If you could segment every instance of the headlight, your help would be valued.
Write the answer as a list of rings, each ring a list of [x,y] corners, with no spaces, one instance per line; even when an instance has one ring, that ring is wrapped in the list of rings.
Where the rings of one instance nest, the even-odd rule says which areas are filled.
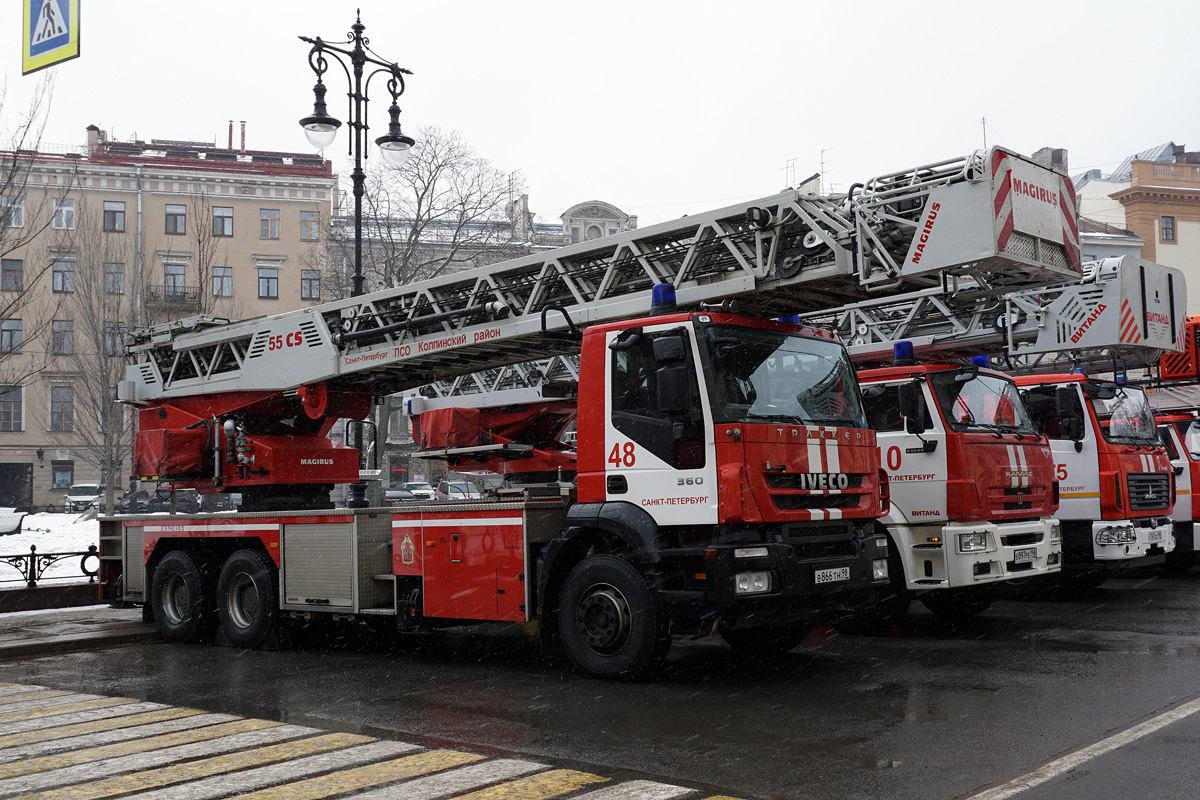
[[[987,551],[987,534],[982,532],[978,533],[972,533],[958,534],[958,552],[963,553]]]
[[[734,552],[735,558],[747,558],[766,557],[768,554],[768,548],[764,547],[751,547],[749,548],[736,548]]]
[[[1126,544],[1136,542],[1136,535],[1133,529],[1129,527],[1107,527],[1101,529],[1096,535],[1096,543],[1101,545],[1120,544]]]
[[[1050,544],[1061,544],[1062,540],[1062,531],[1061,526],[1057,520],[1052,523],[1050,534]]]
[[[872,561],[872,580],[882,580],[888,578],[888,566],[887,559],[877,559]]]
[[[735,576],[735,590],[736,594],[753,594],[762,593],[770,591],[770,572],[752,572],[740,573]]]

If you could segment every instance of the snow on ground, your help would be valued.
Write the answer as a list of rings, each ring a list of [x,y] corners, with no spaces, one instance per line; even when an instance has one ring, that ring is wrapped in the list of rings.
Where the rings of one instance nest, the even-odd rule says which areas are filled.
[[[86,551],[90,545],[99,546],[99,524],[92,511],[83,514],[65,513],[39,513],[25,516],[19,533],[0,537],[0,558],[16,555],[28,555],[32,546],[36,546],[38,555],[42,554]],[[61,560],[47,568],[43,575],[43,579],[52,579],[54,584],[87,581],[80,568],[80,556]],[[0,588],[13,588],[23,585],[24,580],[18,568],[0,560]],[[97,569],[98,559],[89,559],[88,568]]]

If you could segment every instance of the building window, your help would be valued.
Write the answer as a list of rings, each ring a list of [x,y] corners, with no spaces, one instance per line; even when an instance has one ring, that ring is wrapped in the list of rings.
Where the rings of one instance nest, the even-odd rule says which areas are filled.
[[[0,386],[0,431],[7,432],[18,432],[23,430],[22,386],[7,385],[9,386]]]
[[[53,263],[52,280],[53,293],[73,293],[75,290],[74,282],[75,272],[75,262],[71,261],[57,261]]]
[[[65,230],[73,230],[75,227],[75,203],[74,199],[58,199],[54,201],[54,216],[52,225],[54,229]]]
[[[70,486],[74,484],[74,466],[73,461],[52,461],[52,489],[56,490],[60,489],[67,490]]]
[[[303,211],[301,214],[301,239],[307,241],[315,241],[319,239],[320,216],[319,212]]]
[[[104,291],[108,294],[120,295],[125,293],[125,263],[106,263],[103,264],[104,272]]]
[[[105,321],[103,333],[105,355],[110,356],[124,356],[123,343],[123,339],[125,332],[125,326],[121,323],[113,321]]]
[[[19,259],[3,259],[0,263],[0,290],[7,291],[21,291],[23,288],[23,261]]]
[[[0,353],[5,355],[20,354],[22,350],[23,326],[22,319],[8,319],[0,322]]]
[[[186,286],[185,282],[186,274],[186,267],[181,264],[164,264],[164,296],[169,297],[181,296],[186,294]]]
[[[278,268],[258,267],[258,284],[259,290],[258,295],[260,299],[278,299],[278,276],[279,272]]]
[[[23,227],[24,223],[24,207],[23,198],[19,197],[3,196],[0,200],[0,224],[4,227]]]
[[[74,352],[73,339],[73,320],[54,320],[52,323],[52,355],[72,355]]]
[[[214,267],[212,281],[212,293],[214,297],[232,297],[232,267],[224,266],[226,267]]]
[[[125,232],[125,202],[104,201],[103,205],[103,218],[102,223],[103,231],[108,232]]]
[[[1175,242],[1175,218],[1172,216],[1163,216],[1161,219],[1161,242]]]
[[[186,207],[183,205],[167,204],[165,207],[165,234],[182,235],[186,233]]]
[[[213,236],[218,237],[233,237],[233,207],[213,207]]]
[[[279,209],[260,209],[260,239],[279,239]]]
[[[316,270],[301,270],[301,299],[306,300],[320,300],[320,273]]]
[[[74,430],[74,391],[72,386],[66,385],[51,385],[50,412],[50,430],[60,432],[70,432]]]

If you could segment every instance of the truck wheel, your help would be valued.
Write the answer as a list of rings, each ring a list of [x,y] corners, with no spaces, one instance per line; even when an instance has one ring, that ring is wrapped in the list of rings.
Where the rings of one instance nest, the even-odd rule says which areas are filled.
[[[996,586],[978,586],[933,590],[923,594],[918,598],[931,612],[948,621],[961,622],[980,614],[991,606],[996,596]]]
[[[154,572],[151,594],[154,613],[161,635],[169,642],[186,643],[201,641],[207,638],[213,627],[213,603],[211,581],[207,563],[183,551],[176,550],[168,553],[162,558]]]
[[[266,639],[274,622],[278,606],[276,569],[263,554],[252,550],[241,550],[232,554],[224,564],[217,585],[217,611],[221,632],[232,646],[250,649],[257,647]]]
[[[809,622],[797,621],[776,626],[768,626],[744,629],[719,629],[719,633],[729,646],[740,653],[758,656],[782,656],[800,644],[807,636],[810,626]]]
[[[632,564],[617,555],[600,554],[587,557],[572,569],[565,580],[560,597],[559,628],[563,649],[577,667],[598,678],[630,680],[664,659],[670,644],[668,623],[660,618],[645,580]]]
[[[888,563],[889,584],[875,591],[867,606],[836,610],[826,613],[826,621],[840,633],[851,635],[880,635],[894,628],[904,620],[911,604],[911,594],[907,588],[903,565],[895,546],[889,539]]]

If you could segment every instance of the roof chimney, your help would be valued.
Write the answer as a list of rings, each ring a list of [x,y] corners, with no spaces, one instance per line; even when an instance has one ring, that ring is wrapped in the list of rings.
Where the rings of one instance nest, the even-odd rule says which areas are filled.
[[[246,147],[246,121],[241,121],[241,152],[245,153]]]
[[[98,149],[99,143],[104,139],[98,126],[90,125],[86,128],[87,134],[87,149],[88,155],[94,154]]]
[[[1069,175],[1068,164],[1068,151],[1064,148],[1056,148],[1044,147],[1035,152],[1032,156],[1033,160],[1043,165],[1060,171]]]

